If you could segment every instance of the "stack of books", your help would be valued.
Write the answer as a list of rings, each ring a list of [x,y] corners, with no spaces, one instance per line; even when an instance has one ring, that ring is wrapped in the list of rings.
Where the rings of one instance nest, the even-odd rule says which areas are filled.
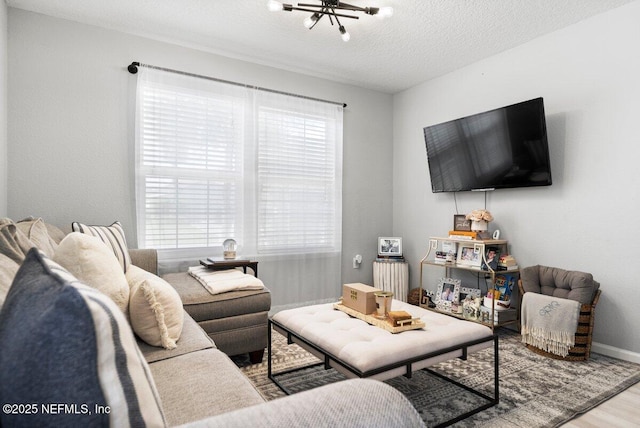
[[[449,238],[456,239],[469,240],[473,240],[477,239],[478,235],[477,232],[467,231],[460,231],[450,230],[449,233]]]
[[[511,255],[506,254],[500,256],[497,267],[497,270],[509,271],[510,270],[518,270],[518,265],[516,259]]]

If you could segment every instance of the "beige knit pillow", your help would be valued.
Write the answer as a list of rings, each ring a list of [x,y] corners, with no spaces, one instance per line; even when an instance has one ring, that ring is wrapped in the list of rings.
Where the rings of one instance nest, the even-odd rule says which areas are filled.
[[[30,240],[36,247],[49,257],[52,257],[58,244],[49,236],[47,227],[42,218],[33,218],[31,217],[20,221],[16,225]]]
[[[0,253],[0,309],[1,309],[7,294],[11,286],[15,276],[20,266],[14,261],[5,255]]]
[[[127,314],[129,299],[129,287],[122,268],[113,252],[97,238],[89,235],[77,232],[72,232],[61,241],[54,253],[53,260],[66,269],[80,281],[102,292],[111,298],[122,311]]]
[[[182,302],[178,293],[169,283],[157,276],[131,264],[126,274],[130,289],[129,312],[130,322],[135,333],[145,342],[153,346],[161,346],[167,349],[174,349],[182,331],[184,318],[184,314]]]

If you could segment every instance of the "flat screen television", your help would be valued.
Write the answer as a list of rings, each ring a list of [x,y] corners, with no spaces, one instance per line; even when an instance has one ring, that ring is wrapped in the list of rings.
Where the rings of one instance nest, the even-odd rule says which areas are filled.
[[[539,186],[547,186],[552,184],[543,97],[530,100],[427,127],[424,131],[430,177],[433,192],[451,192]]]

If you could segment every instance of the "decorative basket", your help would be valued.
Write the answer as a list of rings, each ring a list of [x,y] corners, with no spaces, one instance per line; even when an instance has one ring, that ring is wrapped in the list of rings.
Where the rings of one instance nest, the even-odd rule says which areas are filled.
[[[598,288],[591,304],[582,304],[580,311],[577,330],[575,336],[575,345],[569,349],[568,355],[564,357],[551,353],[545,351],[528,344],[524,345],[530,350],[537,354],[545,356],[553,359],[569,361],[583,361],[589,359],[591,347],[596,305],[599,299],[601,292]],[[524,290],[519,280],[519,286],[520,296],[524,296]]]

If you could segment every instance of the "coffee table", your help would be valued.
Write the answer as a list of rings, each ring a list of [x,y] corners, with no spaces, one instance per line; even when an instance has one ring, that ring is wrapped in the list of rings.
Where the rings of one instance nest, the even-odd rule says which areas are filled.
[[[309,368],[309,366],[274,373],[272,366],[272,329],[284,335],[289,344],[295,343],[321,360],[325,369],[333,368],[349,378],[357,377],[385,380],[403,375],[410,378],[415,370],[425,370],[481,397],[487,401],[479,407],[456,417],[439,426],[446,426],[499,403],[498,336],[487,326],[447,316],[393,299],[391,309],[408,311],[415,318],[420,318],[426,325],[424,329],[412,330],[394,334],[334,309],[332,304],[315,305],[280,311],[269,320],[268,339],[268,377],[286,393],[291,393],[278,380],[279,376]],[[494,394],[489,396],[429,369],[431,365],[454,358],[466,359],[468,354],[493,346]]]

